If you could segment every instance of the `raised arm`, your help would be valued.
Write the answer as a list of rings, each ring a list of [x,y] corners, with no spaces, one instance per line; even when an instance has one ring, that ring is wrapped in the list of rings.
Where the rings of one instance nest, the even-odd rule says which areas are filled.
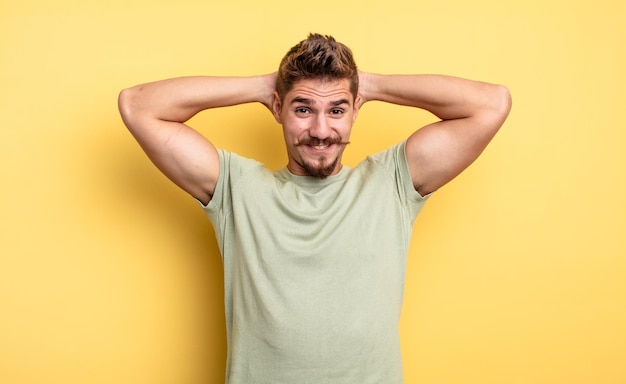
[[[260,102],[270,108],[275,86],[275,74],[253,77],[188,77],[164,80],[152,83],[144,84],[123,90],[119,96],[119,107],[122,118],[127,127],[154,164],[169,178],[180,187],[205,204],[210,201],[216,185],[219,174],[219,159],[216,148],[201,134],[184,124],[188,120],[202,110],[253,102]]]
[[[407,140],[406,153],[414,186],[421,195],[425,195],[436,190],[457,176],[475,160],[485,148],[504,122],[511,108],[511,98],[508,89],[503,86],[447,76],[429,75],[381,75],[361,72],[359,90],[362,103],[372,100],[376,100],[426,109],[442,120],[426,126],[414,132]]]

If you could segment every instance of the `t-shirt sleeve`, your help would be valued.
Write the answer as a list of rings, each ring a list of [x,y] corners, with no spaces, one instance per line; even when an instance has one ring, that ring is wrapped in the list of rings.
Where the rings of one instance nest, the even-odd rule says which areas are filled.
[[[415,217],[419,212],[432,193],[424,196],[420,195],[414,187],[411,177],[405,150],[406,145],[406,141],[403,141],[386,150],[370,156],[370,160],[377,162],[387,170],[394,180],[396,191],[400,200],[411,212],[411,216]]]
[[[242,157],[238,155],[219,148],[218,150],[220,165],[220,171],[217,183],[212,197],[209,203],[205,205],[199,202],[208,217],[215,223],[222,214],[229,211],[232,207],[232,196],[231,192],[243,175],[253,168],[263,166],[258,161]]]

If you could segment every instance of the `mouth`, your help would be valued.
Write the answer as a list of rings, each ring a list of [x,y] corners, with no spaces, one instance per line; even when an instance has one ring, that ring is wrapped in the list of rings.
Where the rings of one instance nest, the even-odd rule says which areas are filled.
[[[323,151],[329,148],[330,146],[330,144],[325,144],[327,145],[312,145],[311,147],[316,150],[319,151]]]
[[[316,152],[322,152],[326,151],[330,149],[336,145],[342,145],[344,146],[349,144],[349,142],[345,142],[338,138],[333,138],[325,140],[317,140],[315,139],[303,140],[296,144],[296,146],[305,146]]]

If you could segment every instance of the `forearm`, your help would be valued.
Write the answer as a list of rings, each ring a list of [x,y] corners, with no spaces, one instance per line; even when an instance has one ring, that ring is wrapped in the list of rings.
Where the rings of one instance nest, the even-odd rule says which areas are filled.
[[[363,98],[363,102],[374,100],[421,108],[429,111],[443,120],[448,120],[471,117],[483,111],[491,111],[506,108],[510,102],[508,92],[503,86],[448,76],[436,75],[386,75],[363,73],[360,80],[360,92]]]
[[[264,75],[251,77],[186,77],[164,80],[140,85],[124,90],[120,95],[120,109],[126,120],[134,117],[145,118],[152,118],[165,121],[180,122],[185,122],[202,110],[253,102],[260,102],[267,105],[274,90],[275,82],[273,75]]]

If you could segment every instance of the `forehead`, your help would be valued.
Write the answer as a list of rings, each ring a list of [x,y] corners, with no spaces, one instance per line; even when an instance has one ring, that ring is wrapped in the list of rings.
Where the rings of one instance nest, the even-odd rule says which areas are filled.
[[[353,98],[350,89],[350,81],[346,79],[327,80],[323,79],[303,79],[294,83],[292,88],[285,96],[285,100],[289,103],[301,101],[304,99],[312,103],[331,103],[340,100],[347,100],[350,104]]]

